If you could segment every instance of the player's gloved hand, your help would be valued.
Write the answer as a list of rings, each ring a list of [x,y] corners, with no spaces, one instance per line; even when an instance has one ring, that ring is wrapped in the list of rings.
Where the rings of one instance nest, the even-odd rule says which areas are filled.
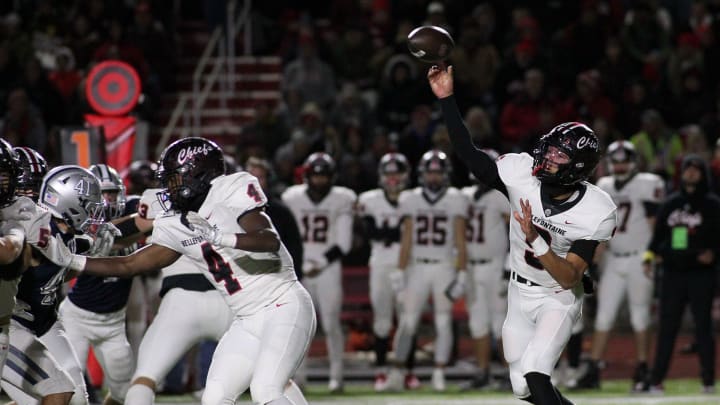
[[[34,201],[27,197],[18,197],[15,202],[9,206],[1,210],[0,211],[0,220],[7,221],[26,221],[31,219],[32,215],[35,211],[36,205]]]
[[[327,267],[328,263],[326,258],[322,255],[321,257],[312,259],[306,259],[303,263],[303,272],[306,276],[311,278],[317,276],[323,269]]]
[[[396,295],[403,291],[406,286],[406,275],[405,271],[398,268],[393,270],[389,273],[390,285],[393,291]]]
[[[17,222],[12,220],[3,220],[2,226],[0,227],[0,231],[2,234],[2,236],[9,237],[13,237],[21,243],[26,237],[25,230],[23,226]]]
[[[122,236],[122,232],[113,224],[109,222],[105,222],[99,226],[96,235],[96,237],[88,253],[89,256],[94,257],[103,257],[109,255],[113,247],[115,238]]]
[[[220,247],[225,247],[234,248],[237,240],[235,234],[227,234],[221,233],[219,229],[212,225],[204,218],[195,212],[189,212],[186,216],[188,222],[196,233],[197,232],[202,236],[209,242],[215,246]]]
[[[452,301],[455,301],[463,296],[464,297],[467,280],[467,271],[463,270],[458,270],[455,279],[449,284],[445,290],[446,297]]]
[[[65,243],[60,235],[56,235],[55,237],[51,237],[46,241],[35,246],[47,259],[59,266],[66,267],[76,271],[82,271],[84,267],[86,259],[84,256],[74,254]]]
[[[595,281],[593,279],[587,272],[585,272],[582,277],[581,281],[583,286],[583,290],[585,295],[593,295],[596,291],[597,290]]]

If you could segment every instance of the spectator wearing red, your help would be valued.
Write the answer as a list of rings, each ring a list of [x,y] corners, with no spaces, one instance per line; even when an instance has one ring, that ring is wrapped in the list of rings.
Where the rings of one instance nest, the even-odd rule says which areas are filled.
[[[502,150],[517,152],[525,150],[532,144],[536,137],[552,127],[556,121],[556,116],[552,102],[546,94],[545,90],[544,75],[540,69],[530,69],[526,72],[522,89],[513,100],[505,104],[502,110],[500,118],[500,127]]]
[[[648,1],[638,1],[626,16],[626,22],[623,28],[621,36],[627,54],[636,65],[637,69],[646,80],[657,83],[661,80],[663,71],[662,67],[668,56],[671,44],[668,29],[663,23],[664,19],[659,17],[658,10]]]
[[[49,73],[49,79],[53,84],[65,101],[68,102],[72,99],[74,94],[82,80],[82,75],[80,71],[75,68],[75,61],[72,52],[69,48],[63,47],[57,50],[56,61],[56,69]]]
[[[580,73],[577,77],[576,84],[576,93],[566,101],[561,114],[562,118],[561,121],[578,121],[590,123],[597,117],[601,117],[605,119],[610,123],[614,125],[616,112],[613,103],[602,92],[599,73],[596,69]]]
[[[128,41],[125,36],[124,24],[118,20],[113,20],[110,24],[109,37],[100,47],[96,49],[93,55],[93,60],[97,62],[107,60],[118,59],[123,61],[135,68],[142,81],[146,79],[148,71],[148,66],[141,49],[135,44]]]

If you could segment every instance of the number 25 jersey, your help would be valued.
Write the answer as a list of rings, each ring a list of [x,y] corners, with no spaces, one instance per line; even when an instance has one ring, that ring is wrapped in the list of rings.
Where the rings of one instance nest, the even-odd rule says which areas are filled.
[[[402,216],[412,218],[413,222],[413,240],[411,254],[412,258],[435,262],[443,262],[454,263],[454,222],[456,217],[466,217],[469,207],[468,201],[457,188],[448,187],[443,195],[432,201],[423,193],[422,186],[413,189],[404,191],[399,196],[399,209]]]
[[[291,257],[282,242],[278,251],[261,253],[244,251],[239,249],[214,246],[190,228],[179,212],[169,212],[155,219],[151,243],[167,247],[188,257],[221,293],[236,316],[249,316],[275,301],[297,281]],[[246,172],[240,172],[215,178],[209,192],[198,213],[222,233],[246,233],[238,223],[238,218],[254,209],[264,207],[267,203],[267,199],[255,177]]]

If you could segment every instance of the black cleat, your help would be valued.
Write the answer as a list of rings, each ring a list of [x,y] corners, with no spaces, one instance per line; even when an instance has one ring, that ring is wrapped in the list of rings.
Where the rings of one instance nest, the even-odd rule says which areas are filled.
[[[649,372],[648,368],[647,363],[641,361],[636,367],[633,375],[631,391],[633,393],[638,393],[647,391],[648,387]]]
[[[587,369],[584,375],[583,375],[578,379],[576,389],[600,389],[600,371],[597,362],[591,360],[587,362]]]
[[[459,385],[460,391],[464,391],[481,390],[489,387],[489,377],[487,373],[475,376],[472,380],[465,382]]]

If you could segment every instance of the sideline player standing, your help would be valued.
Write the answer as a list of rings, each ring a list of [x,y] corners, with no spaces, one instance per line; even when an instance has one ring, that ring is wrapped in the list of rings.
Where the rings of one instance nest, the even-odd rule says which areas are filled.
[[[396,361],[398,365],[406,361],[412,349],[413,338],[428,298],[432,296],[436,336],[434,356],[435,366],[430,380],[434,391],[442,391],[446,389],[444,369],[451,355],[453,335],[452,324],[452,301],[463,295],[466,284],[466,217],[468,210],[468,202],[456,188],[450,186],[450,160],[444,152],[432,149],[423,155],[418,165],[421,186],[401,193],[399,200],[399,208],[403,218],[401,226],[401,244],[398,259],[398,268],[392,276],[395,290],[402,294],[402,304],[400,320],[394,343]],[[402,389],[402,376],[396,366],[388,377],[388,387],[392,390]]]
[[[506,197],[500,192],[478,181],[471,175],[476,184],[461,190],[470,203],[468,219],[467,244],[470,282],[468,284],[467,310],[469,317],[469,329],[475,344],[475,350],[478,373],[472,380],[462,385],[461,390],[486,388],[490,381],[490,364],[491,352],[490,331],[501,343],[501,330],[504,312],[501,319],[496,308],[500,306],[500,288],[503,281],[503,267],[508,247],[508,227],[510,208]],[[493,150],[484,150],[491,158],[496,159],[499,154]]]
[[[293,213],[303,236],[304,259],[303,268],[304,277],[302,281],[310,293],[317,308],[325,335],[330,363],[330,377],[328,387],[331,392],[339,392],[343,390],[343,366],[344,338],[340,319],[343,297],[341,265],[340,259],[350,251],[352,239],[353,212],[356,200],[356,194],[348,188],[333,185],[336,173],[335,161],[326,153],[318,152],[310,155],[305,162],[305,183],[288,188],[282,195],[283,200]]]
[[[510,228],[510,254],[511,280],[508,290],[508,313],[503,328],[504,355],[509,364],[512,387],[516,396],[533,404],[571,404],[551,384],[550,375],[570,336],[572,327],[581,314],[583,274],[591,262],[597,245],[611,238],[616,224],[616,208],[610,197],[597,187],[586,182],[600,159],[598,139],[589,127],[575,122],[560,124],[540,138],[532,156],[526,153],[503,155],[495,162],[486,154],[475,147],[461,117],[453,95],[452,66],[445,71],[434,65],[428,72],[428,80],[435,95],[439,98],[454,150],[478,180],[504,193],[510,201],[514,218]]]
[[[633,377],[633,391],[642,391],[648,372],[648,367],[650,308],[652,300],[653,280],[645,275],[642,268],[642,255],[651,238],[657,209],[664,194],[664,182],[660,176],[637,171],[637,155],[634,145],[627,141],[616,141],[609,145],[606,154],[609,160],[609,168],[611,175],[600,178],[596,184],[612,197],[618,208],[618,227],[614,238],[609,241],[605,250],[597,296],[598,304],[590,363],[586,374],[578,382],[578,388],[600,388],[600,378],[598,364],[606,350],[609,334],[623,299],[627,296],[631,325],[635,334],[636,356],[636,367]]]
[[[377,368],[374,387],[376,391],[386,390],[387,369],[386,362],[389,345],[389,337],[398,305],[395,293],[392,288],[390,276],[396,267],[399,250],[401,216],[398,205],[399,195],[409,184],[410,167],[406,157],[399,153],[387,153],[381,157],[378,167],[379,188],[362,193],[358,199],[358,214],[362,219],[367,236],[371,241],[371,253],[369,261],[370,272],[369,283],[370,298],[373,314],[374,345]]]

